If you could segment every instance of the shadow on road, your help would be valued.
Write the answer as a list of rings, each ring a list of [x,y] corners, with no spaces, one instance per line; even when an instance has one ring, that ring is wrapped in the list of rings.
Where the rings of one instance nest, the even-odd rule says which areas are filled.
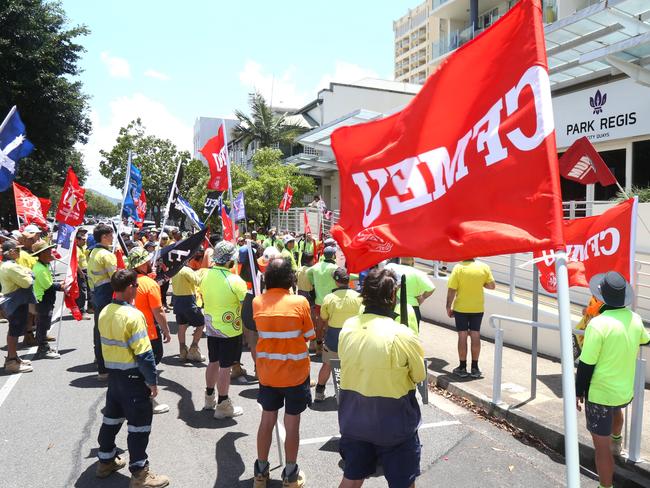
[[[98,381],[96,373],[92,375],[86,376],[74,379],[70,382],[70,386],[78,388],[92,388],[105,389],[107,386],[107,382]]]
[[[323,401],[318,403],[314,402],[309,408],[312,410],[322,412],[330,411],[334,411],[338,410],[338,404],[335,396],[330,396]]]
[[[88,363],[86,364],[78,365],[71,367],[67,369],[68,372],[79,373],[93,373],[97,371],[97,366],[93,363]]]
[[[96,463],[93,463],[85,470],[77,480],[74,485],[75,488],[128,488],[130,481],[130,474],[127,467],[126,467],[104,479],[100,479],[95,476]]]

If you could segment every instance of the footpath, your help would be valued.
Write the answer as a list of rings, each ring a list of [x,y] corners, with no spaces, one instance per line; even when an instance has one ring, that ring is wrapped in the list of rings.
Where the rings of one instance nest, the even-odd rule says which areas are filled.
[[[457,345],[457,333],[447,326],[422,321],[420,334],[429,366],[429,384],[446,390],[452,394],[469,400],[492,416],[504,419],[512,425],[537,438],[550,448],[560,453],[564,452],[563,421],[563,408],[560,360],[538,357],[537,393],[535,399],[531,398],[530,383],[530,368],[531,356],[529,352],[507,347],[503,348],[502,396],[500,405],[493,405],[492,399],[494,364],[494,343],[483,339],[479,366],[483,374],[481,379],[461,379],[451,373],[458,364]],[[643,461],[638,463],[627,462],[625,457],[617,460],[617,476],[625,486],[650,486],[650,422],[650,388],[646,384],[641,449]],[[595,472],[594,455],[590,434],[585,429],[584,409],[578,415],[581,465]],[[627,438],[624,438],[624,447],[627,447]],[[483,326],[489,326],[485,319]]]

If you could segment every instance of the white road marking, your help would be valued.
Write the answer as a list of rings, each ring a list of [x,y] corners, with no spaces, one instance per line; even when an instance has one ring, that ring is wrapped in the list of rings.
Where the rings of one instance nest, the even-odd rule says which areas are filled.
[[[11,392],[18,382],[20,378],[24,373],[20,373],[9,376],[5,383],[0,389],[0,408],[8,397]],[[37,346],[33,346],[26,351],[26,355],[31,355],[35,354],[37,350]],[[52,323],[56,322],[60,318],[60,313],[58,312],[52,317]]]
[[[434,428],[438,428],[461,424],[461,421],[452,420],[454,421],[443,421],[431,423],[427,423],[423,424],[419,427],[419,431]],[[339,439],[340,435],[336,435],[305,439],[300,440],[300,445],[305,445],[318,444],[327,442],[331,440]]]

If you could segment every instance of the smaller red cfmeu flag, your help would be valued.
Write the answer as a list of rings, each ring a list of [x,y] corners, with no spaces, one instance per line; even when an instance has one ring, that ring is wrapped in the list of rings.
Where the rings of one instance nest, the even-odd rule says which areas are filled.
[[[560,175],[567,179],[575,181],[586,185],[598,182],[603,186],[607,186],[616,184],[617,180],[608,167],[598,152],[591,143],[587,137],[581,137],[574,142],[559,160]]]
[[[146,195],[144,189],[142,189],[140,196],[136,203],[136,208],[138,216],[138,221],[134,222],[137,227],[140,228],[143,226],[145,215],[146,217],[146,203],[147,205]]]
[[[207,161],[210,172],[210,177],[206,187],[210,190],[224,191],[228,190],[228,158],[227,147],[225,142],[224,125],[222,124],[219,129],[216,137],[210,138],[200,151]]]
[[[221,215],[223,234],[223,240],[233,242],[235,241],[235,237],[233,234],[233,226],[232,221],[228,215],[225,209],[225,205],[221,205]]]
[[[308,216],[306,209],[305,208],[303,213],[304,225],[304,233],[307,234],[311,234],[311,229],[309,221]]]
[[[566,242],[567,262],[570,286],[588,287],[589,281],[596,274],[612,271],[620,272],[629,282],[633,276],[636,219],[637,217],[636,198],[631,198],[606,211],[601,215],[564,221],[564,233]],[[548,291],[552,293],[556,292],[557,279],[555,273],[555,253],[551,250],[534,253],[535,258],[542,258],[537,264],[540,274],[540,283]]]
[[[41,209],[44,219],[47,219],[47,215],[52,203],[51,200],[44,198],[38,197],[38,199],[41,205]]]
[[[82,314],[79,307],[76,302],[80,293],[77,277],[78,270],[77,249],[77,245],[72,245],[70,261],[63,284],[64,294],[64,301],[66,306],[71,312],[73,317],[78,321],[82,320]]]
[[[279,209],[282,211],[288,211],[292,204],[293,194],[294,194],[293,190],[290,185],[287,185],[281,201],[279,205]]]
[[[23,224],[27,225],[32,223],[42,228],[48,228],[47,221],[42,210],[41,200],[32,194],[30,190],[14,182],[13,181],[14,196],[17,216],[21,219]]]
[[[69,168],[55,217],[57,221],[75,227],[82,224],[87,206],[84,198],[85,194],[85,189],[80,186],[78,179],[72,168]]]

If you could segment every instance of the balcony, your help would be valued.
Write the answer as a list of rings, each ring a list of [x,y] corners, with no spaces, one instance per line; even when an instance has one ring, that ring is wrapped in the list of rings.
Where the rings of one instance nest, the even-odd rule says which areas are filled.
[[[436,59],[445,55],[458,48],[471,40],[483,30],[475,30],[472,24],[462,30],[453,31],[448,37],[448,38],[432,44],[432,59]]]

